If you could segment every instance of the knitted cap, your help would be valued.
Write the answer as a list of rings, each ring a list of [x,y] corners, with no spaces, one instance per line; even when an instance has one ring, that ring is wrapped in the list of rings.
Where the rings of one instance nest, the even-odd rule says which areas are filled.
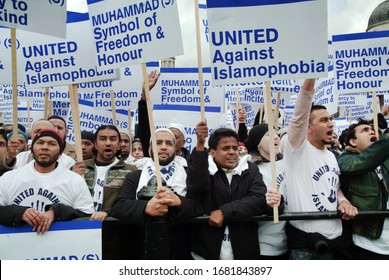
[[[25,139],[27,143],[29,139],[29,138],[27,134],[21,130],[19,128],[18,133],[18,134],[22,135]],[[9,139],[13,136],[13,132],[14,131],[10,132],[7,136],[8,140]]]
[[[85,131],[85,130],[81,132],[81,139],[88,140],[93,143],[94,143],[95,139],[95,136],[93,132],[87,131]]]
[[[249,152],[256,151],[259,144],[264,135],[267,133],[268,129],[268,124],[264,124],[266,123],[262,124],[259,124],[254,126],[249,132],[248,136],[245,140],[245,145]]]
[[[60,147],[60,154],[63,152],[64,148],[64,142],[61,136],[56,130],[50,129],[42,129],[34,138],[31,145],[31,149],[32,151],[33,147],[37,140],[41,138],[42,137],[48,136],[53,138],[56,140]]]

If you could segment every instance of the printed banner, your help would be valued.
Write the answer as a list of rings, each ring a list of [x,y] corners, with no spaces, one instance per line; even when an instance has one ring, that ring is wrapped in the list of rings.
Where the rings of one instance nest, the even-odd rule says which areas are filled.
[[[106,110],[97,110],[93,108],[93,102],[83,100],[79,100],[80,124],[80,128],[82,132],[84,130],[94,132],[102,125],[116,125],[119,131],[123,130],[128,132],[128,117],[127,110],[116,110],[116,124],[113,123],[113,112]],[[75,139],[74,138],[73,125],[72,112],[70,109],[67,119],[67,124],[69,132],[66,138],[70,143],[74,143]],[[134,125],[134,122],[131,123]]]
[[[101,232],[102,226],[101,221],[70,221],[66,222],[54,222],[51,226],[49,231],[44,234],[38,234],[32,231],[31,227],[27,225],[20,227],[10,227],[0,226],[0,259],[5,260],[100,260],[102,259],[102,247]]]
[[[138,102],[141,99],[143,79],[142,66],[138,64],[120,68],[120,79],[111,81],[109,87],[104,83],[100,83],[104,86],[94,87],[94,88],[90,86],[97,83],[79,84],[79,92],[84,93],[87,89],[92,94],[94,94],[94,107],[107,109],[108,108],[112,108],[112,104],[110,94],[110,90],[114,90],[115,109],[126,109],[137,110]],[[160,73],[159,62],[150,62],[146,64],[148,73],[154,70]],[[154,95],[155,90],[150,95]],[[88,88],[84,88],[85,85]]]
[[[313,103],[316,105],[321,105],[326,107],[328,112],[331,114],[333,114],[337,113],[338,109],[338,99],[337,97],[338,95],[334,93],[333,89],[334,81],[333,75],[333,71],[329,71],[329,77],[327,78],[320,78],[316,80],[315,85],[315,91]]]
[[[343,94],[339,95],[338,99],[339,103],[338,106],[344,106],[346,107],[359,105],[363,106],[367,104],[368,103],[367,94],[365,93],[352,93],[348,94]],[[387,104],[389,103],[384,103]]]
[[[161,75],[159,83],[160,89],[156,89],[150,94],[153,104],[161,104],[185,106],[185,105],[194,106],[200,106],[200,92],[198,70],[197,68],[161,68]],[[224,101],[224,89],[220,86],[211,86],[211,73],[210,68],[203,68],[204,101],[205,106],[216,106],[223,107]],[[154,94],[159,92],[162,94]]]
[[[155,124],[156,128],[162,127],[166,127],[170,123],[179,123],[183,125],[185,130],[185,137],[186,141],[185,148],[191,151],[195,148],[197,143],[196,128],[197,123],[200,122],[200,106],[185,107],[186,110],[182,110],[182,107],[174,106],[175,107],[159,105],[160,106],[154,105],[153,115],[154,113]],[[213,130],[218,128],[227,126],[226,119],[227,119],[226,114],[222,113],[219,107],[219,111],[215,108],[211,108],[205,107],[205,116],[207,121],[207,125],[209,129],[209,136]],[[206,146],[208,145],[206,142]]]
[[[96,68],[94,60],[93,43],[89,25],[89,17],[87,13],[83,14],[68,12],[67,36],[65,41],[54,37],[28,32],[20,31],[17,41],[18,69],[22,72],[18,72],[19,83],[25,82],[26,88],[35,88],[51,86],[74,84],[84,82],[118,79],[116,71],[112,69],[101,71]],[[0,52],[0,59],[3,64],[3,69],[0,70],[0,82],[4,84],[7,83],[12,84],[11,68],[11,49],[9,48],[4,52]],[[5,29],[0,29],[2,31],[1,38],[6,41],[8,35],[4,34]]]
[[[66,37],[66,14],[67,0],[33,0],[35,1],[27,0],[0,0],[0,26],[19,29],[64,38]]]
[[[385,90],[389,90],[389,49],[388,45],[389,35],[389,31],[378,31],[376,32],[366,32],[360,33],[339,35],[333,36],[333,41],[335,81],[335,89],[338,94],[345,93],[363,92]]]
[[[171,0],[87,0],[88,7],[91,18],[90,23],[93,35],[93,40],[97,56],[96,63],[100,69],[107,69],[123,67],[133,64],[138,64],[166,58],[183,54],[183,50],[180,26],[177,7],[177,1]]]
[[[210,35],[210,53],[212,69],[212,78],[215,85],[244,82],[253,82],[277,79],[289,79],[319,77],[325,77],[327,73],[327,60],[328,56],[327,39],[327,2],[322,0],[308,1],[250,0],[237,1],[233,0],[208,0],[207,4]]]

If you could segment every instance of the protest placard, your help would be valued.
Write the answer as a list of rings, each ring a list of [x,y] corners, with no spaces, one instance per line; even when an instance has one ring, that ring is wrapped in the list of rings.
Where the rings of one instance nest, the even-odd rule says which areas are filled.
[[[333,36],[333,48],[335,85],[334,90],[339,94],[343,93],[366,92],[370,91],[389,90],[389,49],[387,45],[389,37],[389,31],[378,31],[376,32],[369,32],[339,35]]]
[[[214,84],[225,84],[251,81],[256,82],[277,79],[288,79],[318,77],[325,77],[327,73],[327,12],[326,1],[281,1],[273,0],[267,1],[261,0],[227,1],[208,0],[207,4],[210,35],[210,54]]]
[[[0,226],[0,245],[2,249],[0,252],[0,259],[5,260],[24,260],[28,259],[33,260],[102,260],[102,247],[101,232],[102,226],[101,221],[70,221],[68,222],[56,222],[52,224],[48,232],[43,235],[32,231],[32,227],[28,225],[21,227],[10,227]]]
[[[66,14],[67,0],[36,0],[32,1],[24,0],[2,0],[0,3],[0,26],[24,30],[34,32],[65,38],[66,34]]]
[[[177,8],[177,1],[125,0],[107,1],[109,0],[87,0],[88,7],[91,18],[90,23],[93,35],[94,48],[96,51],[96,63],[99,69],[109,69],[113,67],[119,68],[134,64],[157,60],[183,54],[182,40]]]

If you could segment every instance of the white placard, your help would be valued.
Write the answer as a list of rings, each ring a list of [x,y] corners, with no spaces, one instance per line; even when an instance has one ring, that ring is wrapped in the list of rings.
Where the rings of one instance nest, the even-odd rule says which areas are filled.
[[[155,90],[151,93],[151,97],[153,104],[161,104],[183,106],[200,106],[200,92],[198,70],[197,68],[161,68],[161,76],[159,82],[160,88]],[[217,106],[223,108],[224,100],[224,89],[220,86],[211,86],[211,73],[210,68],[203,68],[204,101],[205,106]]]
[[[113,115],[111,111],[101,109],[97,110],[93,108],[93,102],[83,100],[79,100],[80,124],[80,129],[89,131],[94,132],[102,125],[115,125],[119,130],[123,130],[128,131],[128,117],[127,110],[120,110],[116,111],[116,124],[113,123]],[[66,138],[70,143],[74,143],[75,139],[74,138],[73,125],[72,112],[70,109],[69,113],[69,117],[67,119],[67,125],[69,132]]]
[[[167,0],[88,0],[88,7],[91,18],[90,23],[93,35],[94,48],[97,54],[96,59],[96,63],[100,69],[106,69],[124,67],[133,64],[138,64],[153,61],[183,54],[183,50],[177,6],[177,1]]]
[[[34,88],[72,84],[112,79],[118,79],[116,71],[111,68],[108,70],[98,70],[95,65],[95,54],[92,50],[94,49],[87,13],[81,14],[80,13],[68,12],[67,36],[65,41],[51,36],[22,31],[18,32],[17,42],[18,72],[19,81],[25,82],[26,88]],[[5,83],[12,83],[10,56],[11,50],[9,47],[6,52],[0,52],[0,60],[4,62],[4,70],[0,70],[0,82]],[[8,35],[4,32],[0,37],[6,40]],[[3,33],[6,29],[0,29]]]
[[[183,125],[185,130],[185,138],[186,142],[185,146],[190,152],[195,148],[197,143],[196,128],[197,123],[200,122],[200,108],[195,106],[191,107],[186,107],[187,110],[180,110],[180,108],[168,106],[159,105],[159,106],[154,105],[153,113],[155,117],[155,124],[156,128],[162,127],[166,127],[170,123],[179,123]],[[227,119],[226,114],[222,113],[219,108],[214,107],[212,108],[205,107],[205,114],[210,135],[214,129],[227,126]]]
[[[20,227],[8,227],[0,226],[0,246],[3,250],[0,250],[0,259],[5,260],[21,260],[25,259],[38,260],[102,260],[102,251],[101,232],[102,226],[101,221],[70,221],[68,222],[56,222],[52,224],[49,231],[43,234],[38,234],[32,231],[31,227],[27,225]]]
[[[226,84],[231,83],[265,81],[276,79],[287,79],[325,77],[327,73],[327,60],[328,56],[327,39],[327,4],[325,0],[309,1],[250,0],[235,1],[231,0],[221,1],[217,0],[208,0],[207,3],[210,34],[210,57],[214,84]]]
[[[334,54],[335,87],[334,88],[339,94],[344,93],[365,92],[370,91],[389,90],[389,49],[388,45],[389,35],[389,31],[378,31],[376,32],[366,32],[360,33],[339,35],[333,36],[333,43],[332,43]]]
[[[66,35],[66,14],[67,0],[33,0],[35,1],[27,0],[0,0],[0,26],[5,26],[10,28],[14,28],[64,38]]]
[[[363,106],[367,104],[368,101],[366,93],[352,93],[348,94],[343,94],[339,95],[338,100],[338,106],[344,106],[346,107],[359,105]]]

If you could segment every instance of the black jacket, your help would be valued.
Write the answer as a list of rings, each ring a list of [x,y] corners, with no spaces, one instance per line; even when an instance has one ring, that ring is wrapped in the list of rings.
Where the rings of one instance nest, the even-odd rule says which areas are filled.
[[[241,176],[234,174],[230,187],[227,177],[221,168],[213,175],[209,175],[208,166],[207,153],[194,150],[191,155],[188,165],[188,190],[202,198],[204,210],[204,214],[209,215],[213,210],[221,209],[224,216],[224,222],[221,228],[212,227],[207,223],[196,224],[194,232],[192,236],[192,251],[198,255],[206,259],[219,259],[220,252],[226,224],[228,225],[234,257],[234,259],[260,259],[260,254],[258,236],[258,227],[257,222],[241,222],[242,219],[248,218],[253,216],[272,213],[272,209],[267,205],[265,197],[267,189],[257,166],[249,161],[249,168],[242,172]],[[283,210],[283,206],[279,208],[281,214]]]
[[[157,225],[156,221],[158,221],[159,217],[152,217],[144,213],[148,200],[140,200],[136,198],[136,192],[139,182],[142,170],[138,170],[128,174],[126,178],[123,186],[120,190],[116,200],[112,208],[112,216],[124,222],[132,224],[138,227],[133,231],[138,231],[142,239],[137,240],[138,243],[145,239],[145,226],[150,228],[150,226]],[[191,259],[190,252],[190,236],[192,232],[192,225],[189,223],[175,223],[181,220],[195,217],[199,215],[203,212],[201,202],[192,198],[194,196],[188,191],[186,197],[180,196],[182,202],[182,206],[181,210],[176,207],[169,207],[169,213],[162,218],[169,220],[171,227],[171,236],[170,245],[172,254],[169,258],[180,259]],[[139,258],[143,258],[145,256],[139,256]],[[156,248],[160,250],[162,248]]]

